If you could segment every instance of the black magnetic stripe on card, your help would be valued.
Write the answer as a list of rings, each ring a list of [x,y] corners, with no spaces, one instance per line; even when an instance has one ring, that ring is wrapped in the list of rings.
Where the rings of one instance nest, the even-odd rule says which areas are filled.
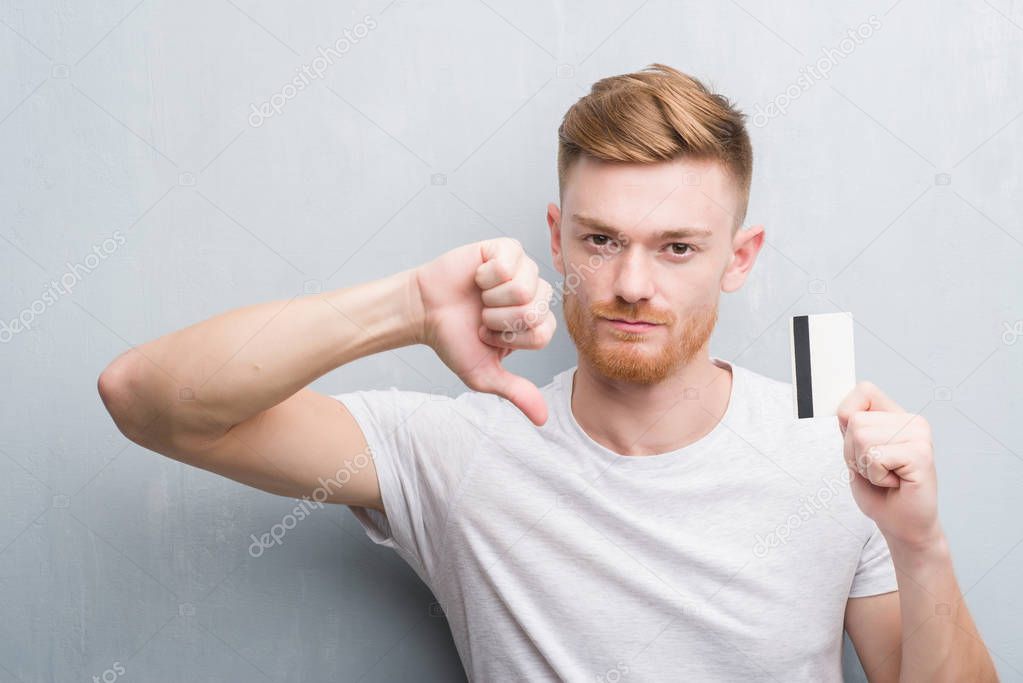
[[[798,418],[806,418],[813,417],[813,407],[808,316],[793,316],[793,330],[795,365],[797,401],[797,412]]]

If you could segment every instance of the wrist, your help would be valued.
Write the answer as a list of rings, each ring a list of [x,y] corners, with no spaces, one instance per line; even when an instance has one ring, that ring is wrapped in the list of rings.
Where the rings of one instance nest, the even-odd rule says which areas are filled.
[[[318,295],[332,310],[326,319],[340,324],[331,344],[339,356],[331,361],[335,367],[365,356],[401,347],[422,343],[424,326],[422,312],[423,308],[414,269],[409,269],[375,280]]]
[[[939,525],[935,524],[934,528],[928,532],[912,538],[900,538],[892,536],[882,531],[894,559],[901,558],[926,558],[930,559],[943,557],[949,554],[949,546],[947,538]]]
[[[420,281],[420,271],[418,267],[402,272],[406,279],[407,323],[412,345],[421,344],[428,344],[426,317],[426,309],[423,299]]]

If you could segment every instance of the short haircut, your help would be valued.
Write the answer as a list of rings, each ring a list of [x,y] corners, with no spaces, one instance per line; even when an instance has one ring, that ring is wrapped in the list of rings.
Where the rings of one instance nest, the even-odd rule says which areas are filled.
[[[604,161],[651,163],[678,159],[713,160],[721,162],[739,189],[739,201],[732,232],[744,223],[752,175],[752,147],[744,122],[745,116],[726,97],[712,92],[697,79],[666,65],[655,63],[637,72],[604,78],[594,83],[589,93],[572,105],[566,113],[559,128],[558,171],[559,193],[563,200],[568,171],[583,153]]]

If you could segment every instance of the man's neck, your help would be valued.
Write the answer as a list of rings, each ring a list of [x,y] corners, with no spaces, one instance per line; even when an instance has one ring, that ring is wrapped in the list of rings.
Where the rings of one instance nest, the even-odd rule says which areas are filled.
[[[664,381],[649,385],[624,382],[607,378],[580,357],[574,377],[570,406],[577,422],[592,439],[609,449],[624,456],[640,456],[670,452],[691,444],[709,433],[721,419],[730,400],[732,389],[731,371],[713,364],[705,351]]]

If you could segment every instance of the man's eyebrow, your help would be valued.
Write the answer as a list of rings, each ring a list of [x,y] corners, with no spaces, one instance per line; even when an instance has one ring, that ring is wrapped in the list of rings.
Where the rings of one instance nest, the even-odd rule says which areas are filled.
[[[682,228],[659,232],[657,236],[660,240],[672,239],[708,238],[712,236],[712,231],[708,229],[695,227],[686,227]]]
[[[698,237],[706,238],[712,236],[712,231],[706,228],[686,226],[684,227],[662,231],[656,234],[656,239],[682,239]],[[596,218],[575,212],[572,216],[573,220],[592,229],[600,230],[612,234],[620,232],[619,230]]]

